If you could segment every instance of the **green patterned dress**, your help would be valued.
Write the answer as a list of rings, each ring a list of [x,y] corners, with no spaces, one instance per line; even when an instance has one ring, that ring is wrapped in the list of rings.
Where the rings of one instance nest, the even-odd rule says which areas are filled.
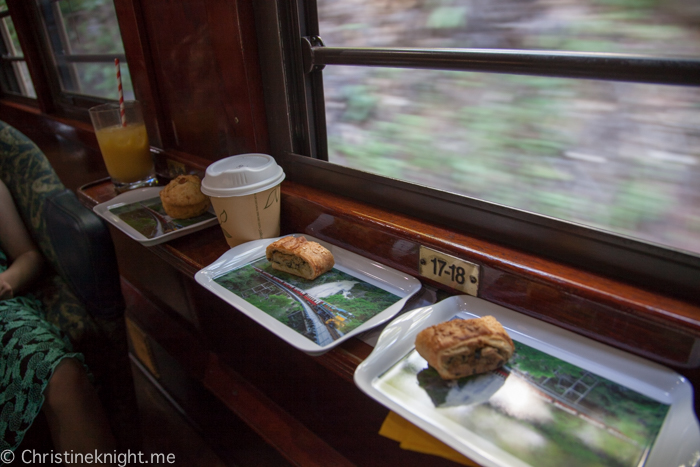
[[[0,301],[0,340],[2,347],[2,354],[0,358],[0,451],[8,449],[15,450],[21,442],[26,432],[40,411],[44,400],[43,393],[55,369],[61,360],[68,357],[74,357],[84,362],[82,354],[74,353],[70,342],[56,327],[44,319],[40,302],[32,296],[27,295]],[[8,262],[5,254],[0,250],[0,272],[7,270]]]

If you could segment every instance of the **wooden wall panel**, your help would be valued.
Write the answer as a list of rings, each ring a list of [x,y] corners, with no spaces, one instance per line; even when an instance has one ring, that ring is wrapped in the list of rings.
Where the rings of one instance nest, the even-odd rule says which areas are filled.
[[[236,153],[266,151],[266,136],[255,36],[247,32],[254,18],[248,1],[188,0],[182,1],[156,0],[143,3],[143,16],[163,113],[162,127],[172,131],[163,135],[164,148],[175,149],[213,161]]]

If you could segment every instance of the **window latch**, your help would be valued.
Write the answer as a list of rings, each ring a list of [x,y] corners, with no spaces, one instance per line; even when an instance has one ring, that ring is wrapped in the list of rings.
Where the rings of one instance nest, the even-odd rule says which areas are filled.
[[[305,74],[309,74],[313,72],[321,71],[326,66],[322,64],[318,65],[314,63],[314,48],[325,47],[322,38],[319,36],[308,36],[301,38],[302,54],[303,65]]]

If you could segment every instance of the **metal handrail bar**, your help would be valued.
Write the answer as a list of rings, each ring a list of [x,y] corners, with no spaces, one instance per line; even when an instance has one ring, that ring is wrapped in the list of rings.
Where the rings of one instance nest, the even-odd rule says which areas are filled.
[[[325,47],[319,38],[302,38],[305,68],[307,73],[320,70],[327,65],[343,65],[482,72],[530,75],[553,77],[621,81],[673,85],[700,86],[700,60],[628,54],[611,54],[553,51],[512,50],[504,49],[445,49]]]

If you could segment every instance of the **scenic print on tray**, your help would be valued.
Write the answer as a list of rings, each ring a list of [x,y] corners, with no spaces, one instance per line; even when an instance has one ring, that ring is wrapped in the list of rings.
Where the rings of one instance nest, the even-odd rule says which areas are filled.
[[[429,419],[444,417],[474,433],[483,439],[533,467],[590,467],[594,466],[635,467],[643,465],[669,409],[668,405],[658,402],[635,391],[516,341],[516,353],[506,366],[493,372],[464,378],[451,382],[444,381],[415,350],[391,368],[374,383],[376,387],[392,397],[404,407]]]
[[[320,346],[325,346],[340,338],[398,301],[400,297],[336,269],[335,268],[312,281],[273,269],[265,257],[216,278],[215,282],[234,293],[259,309],[273,317]]]
[[[188,219],[173,219],[166,215],[159,197],[145,200],[117,207],[110,209],[110,212],[118,217],[146,238],[151,239],[207,220],[215,217],[212,213],[208,212],[196,217]]]

